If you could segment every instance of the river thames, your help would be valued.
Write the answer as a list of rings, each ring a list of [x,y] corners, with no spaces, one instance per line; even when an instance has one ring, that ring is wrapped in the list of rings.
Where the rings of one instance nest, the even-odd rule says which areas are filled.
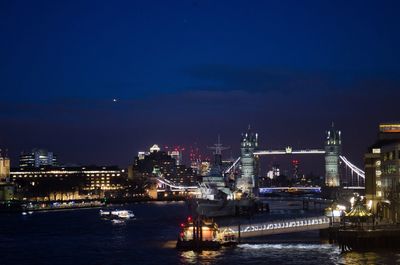
[[[90,209],[53,212],[36,212],[30,215],[12,214],[0,214],[0,245],[1,253],[0,264],[5,265],[46,264],[67,265],[101,265],[106,264],[119,265],[142,264],[319,264],[400,264],[400,252],[355,252],[341,253],[338,246],[329,244],[320,240],[317,232],[308,232],[289,235],[276,235],[261,242],[247,243],[232,247],[227,247],[217,251],[205,251],[198,253],[191,251],[179,251],[174,248],[179,229],[179,225],[189,214],[184,202],[153,202],[128,205],[120,208],[132,210],[138,218],[119,224],[114,224],[109,220],[104,220],[100,218],[98,209]]]

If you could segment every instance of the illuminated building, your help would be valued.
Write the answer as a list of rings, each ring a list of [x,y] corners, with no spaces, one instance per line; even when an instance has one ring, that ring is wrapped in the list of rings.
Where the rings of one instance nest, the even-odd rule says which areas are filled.
[[[78,167],[58,167],[45,166],[38,168],[34,167],[28,168],[14,168],[10,173],[11,181],[16,185],[18,193],[24,198],[32,200],[61,200],[88,199],[103,198],[106,192],[116,191],[124,189],[127,179],[125,171],[115,167],[86,166]]]
[[[183,160],[181,159],[183,158],[182,155],[182,151],[178,150],[174,150],[172,151],[168,151],[168,155],[172,157],[176,161],[176,165],[182,165]]]
[[[138,156],[137,156],[139,160],[141,160],[145,158],[145,156],[149,154],[148,152],[140,151],[138,152]]]
[[[275,178],[279,176],[280,176],[280,166],[277,164],[275,164],[272,166],[273,178]]]
[[[165,178],[177,184],[186,185],[192,185],[197,182],[196,175],[191,167],[190,169],[184,165],[177,165],[176,160],[167,153],[165,151],[161,151],[158,146],[154,148],[152,147],[150,152],[142,158],[136,157],[133,165],[131,171],[132,176],[137,176],[149,178],[160,175]]]
[[[255,150],[258,146],[258,137],[257,133],[252,133],[249,128],[248,132],[242,135],[241,146],[241,175],[238,179],[236,185],[238,189],[247,194],[252,194],[253,190],[257,190],[256,184],[258,181],[256,180],[257,176],[255,174],[255,165],[256,161],[254,153]]]
[[[55,166],[57,165],[57,161],[56,157],[53,153],[43,149],[34,149],[30,152],[23,152],[21,153],[19,163],[19,167],[24,168],[32,167],[49,166]]]
[[[339,162],[339,155],[341,155],[341,133],[339,130],[335,130],[332,123],[332,128],[327,132],[327,136],[325,144],[325,173],[326,171],[325,180],[325,185],[329,187],[340,187]]]
[[[400,221],[400,151],[400,123],[383,123],[379,125],[379,130],[378,139],[376,143],[370,147],[367,154],[365,154],[365,167],[366,189],[366,194],[367,200],[371,200],[372,208],[376,215],[396,223]]]
[[[0,182],[3,181],[8,181],[8,178],[10,174],[10,161],[8,157],[0,155]]]
[[[10,170],[10,162],[9,158],[0,154],[0,201],[6,201],[13,200],[14,198],[14,194],[15,188],[14,184],[13,184],[9,182]]]
[[[202,161],[200,165],[200,174],[201,176],[205,176],[209,174],[210,172],[210,162],[208,161]]]
[[[365,183],[366,201],[372,201],[372,211],[377,214],[377,209],[378,203],[380,203],[382,199],[382,182],[381,178],[382,174],[381,167],[382,160],[381,159],[381,149],[378,143],[377,145],[371,146],[368,151],[364,156],[365,178]]]
[[[159,146],[156,144],[155,144],[151,147],[150,148],[150,153],[157,152],[159,152],[161,150]]]

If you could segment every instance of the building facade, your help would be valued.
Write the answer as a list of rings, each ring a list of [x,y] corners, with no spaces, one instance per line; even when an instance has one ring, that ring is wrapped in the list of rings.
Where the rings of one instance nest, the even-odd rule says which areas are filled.
[[[8,157],[4,156],[0,156],[0,182],[7,182],[9,181],[10,169],[10,160]]]
[[[134,162],[128,171],[130,171],[129,175],[134,178],[136,176],[138,177],[151,178],[155,176],[161,176],[166,179],[178,185],[187,186],[195,185],[197,182],[197,176],[192,168],[188,167],[184,165],[178,165],[175,158],[174,158],[166,152],[154,147],[157,145],[153,145],[150,152],[146,153],[141,157],[136,157]]]
[[[97,199],[104,198],[108,192],[114,192],[122,190],[126,187],[127,176],[124,170],[117,167],[103,167],[93,166],[71,167],[58,167],[45,166],[38,168],[34,167],[28,168],[24,167],[20,168],[14,168],[10,173],[11,181],[16,185],[16,191],[21,199],[41,201],[91,199]]]
[[[366,197],[368,201],[371,201],[372,207],[372,211],[380,218],[396,223],[400,222],[400,123],[384,123],[379,125],[379,130],[378,139],[375,144],[371,146],[365,156]]]
[[[35,167],[37,168],[43,166],[56,166],[57,164],[57,159],[53,152],[50,152],[46,150],[42,149],[34,149],[29,152],[22,152],[20,156],[19,163],[19,167],[22,168],[30,168]]]
[[[371,210],[377,215],[382,214],[378,210],[379,205],[382,200],[382,183],[381,176],[382,178],[381,163],[382,163],[381,158],[381,150],[379,146],[373,146],[369,148],[367,153],[364,156],[365,183],[365,189],[366,199],[368,202],[371,201]]]

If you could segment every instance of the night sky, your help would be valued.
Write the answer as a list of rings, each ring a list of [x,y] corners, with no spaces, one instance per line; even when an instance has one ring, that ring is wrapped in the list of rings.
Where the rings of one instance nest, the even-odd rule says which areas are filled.
[[[0,86],[1,90],[0,121],[0,147],[8,148],[14,167],[18,164],[16,158],[21,151],[36,147],[49,149],[57,154],[61,162],[70,163],[127,166],[138,152],[155,143],[162,145],[196,145],[206,152],[205,146],[213,144],[220,133],[223,143],[232,147],[227,156],[239,154],[240,135],[249,125],[259,133],[261,148],[282,148],[290,144],[295,148],[322,148],[326,130],[330,127],[332,120],[343,133],[343,153],[361,167],[363,154],[376,138],[378,122],[399,120],[400,108],[400,6],[399,1],[128,1],[33,1],[1,0],[0,5]],[[314,158],[305,170],[321,170],[322,158]],[[310,165],[314,159],[318,165],[313,169]],[[265,164],[279,158],[270,158]]]

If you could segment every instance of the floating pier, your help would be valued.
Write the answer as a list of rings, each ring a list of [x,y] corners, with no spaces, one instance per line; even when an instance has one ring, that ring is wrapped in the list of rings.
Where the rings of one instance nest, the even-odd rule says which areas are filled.
[[[239,243],[242,239],[266,236],[275,234],[294,233],[306,231],[326,229],[330,227],[331,222],[330,218],[323,216],[314,217],[291,219],[270,221],[266,222],[259,221],[240,223],[239,219],[237,225],[221,226],[219,227],[215,222],[206,220],[201,218],[197,218],[193,220],[189,217],[187,223],[181,225],[182,229],[177,244],[177,248],[184,249],[215,249],[220,247],[223,245],[230,245]]]

